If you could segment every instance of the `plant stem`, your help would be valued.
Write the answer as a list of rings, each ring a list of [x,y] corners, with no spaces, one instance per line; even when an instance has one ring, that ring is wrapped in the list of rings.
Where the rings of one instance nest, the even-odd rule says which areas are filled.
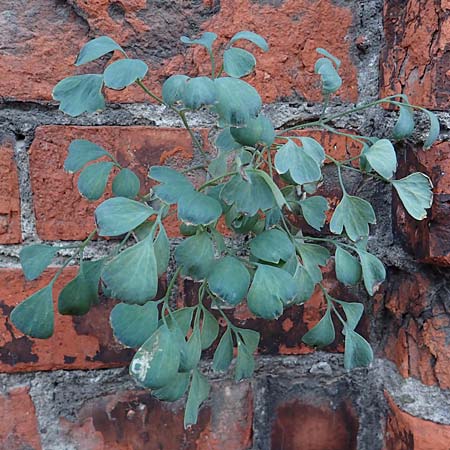
[[[199,192],[209,186],[214,184],[229,176],[232,176],[237,174],[239,172],[234,171],[233,172],[229,172],[225,174],[212,179],[208,181],[201,185],[198,189]]]

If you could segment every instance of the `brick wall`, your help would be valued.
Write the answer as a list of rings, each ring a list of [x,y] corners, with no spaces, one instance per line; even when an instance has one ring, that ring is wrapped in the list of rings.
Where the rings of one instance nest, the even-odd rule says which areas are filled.
[[[450,2],[443,0],[204,0],[190,1],[34,0],[0,0],[0,450],[274,449],[279,450],[450,450],[450,292],[449,171],[450,81]],[[83,239],[92,227],[94,205],[80,198],[76,188],[76,177],[63,172],[62,165],[70,140],[89,137],[112,151],[120,163],[137,170],[144,184],[147,166],[167,162],[181,167],[196,157],[189,138],[176,119],[160,107],[147,103],[137,88],[109,95],[110,107],[104,112],[73,119],[58,112],[50,97],[54,83],[74,72],[73,61],[81,45],[91,38],[108,33],[132,55],[144,59],[150,66],[150,83],[156,91],[167,75],[182,71],[194,75],[202,71],[207,63],[201,49],[181,47],[179,36],[209,29],[225,40],[241,29],[253,29],[268,38],[271,52],[259,56],[257,70],[250,80],[261,92],[268,113],[278,127],[306,120],[320,113],[318,80],[313,74],[316,47],[324,47],[343,60],[343,87],[329,109],[335,113],[358,102],[401,91],[409,95],[410,100],[438,112],[443,132],[439,143],[425,153],[418,147],[427,124],[419,120],[418,131],[407,144],[397,146],[401,173],[422,170],[432,178],[437,192],[427,221],[419,223],[407,218],[399,202],[385,187],[352,177],[347,180],[351,189],[374,202],[378,222],[369,245],[388,267],[388,279],[374,298],[367,298],[361,288],[346,289],[335,282],[332,266],[325,269],[325,283],[338,297],[365,302],[367,312],[359,328],[375,348],[376,359],[371,368],[345,372],[342,362],[342,341],[319,353],[301,344],[301,336],[319,320],[323,299],[318,291],[305,306],[290,308],[279,320],[267,323],[255,319],[243,307],[233,311],[236,321],[262,332],[255,379],[237,384],[214,376],[211,397],[201,411],[198,425],[184,432],[182,403],[162,404],[131,382],[125,368],[132,354],[115,342],[108,327],[108,315],[114,301],[104,301],[83,317],[57,317],[54,337],[43,342],[21,335],[7,319],[11,309],[22,299],[46,283],[56,269],[50,267],[37,282],[23,279],[17,257],[22,246],[32,242]],[[385,137],[396,119],[392,111],[376,110],[336,123],[340,128]],[[197,287],[186,281],[178,287],[178,304],[191,303]],[[190,118],[206,143],[211,118],[201,113]],[[328,152],[353,151],[344,141],[320,136]],[[337,195],[332,175],[322,190],[332,203]],[[76,269],[68,266],[55,290],[74,275]],[[88,255],[94,257],[105,251],[105,245],[97,241]],[[167,223],[171,237],[177,237],[177,223]]]

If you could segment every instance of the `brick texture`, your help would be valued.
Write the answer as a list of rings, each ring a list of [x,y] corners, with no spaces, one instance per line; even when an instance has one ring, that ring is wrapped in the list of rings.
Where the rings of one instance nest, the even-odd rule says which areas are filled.
[[[449,68],[450,60],[449,31],[450,19],[448,15],[448,1],[437,2],[426,0],[409,0],[401,2],[394,0],[385,0],[384,12],[385,42],[381,60],[381,96],[401,93],[407,94],[411,103],[434,109],[447,110],[450,105],[450,93],[448,87],[450,80]]]
[[[19,189],[17,168],[14,159],[14,153],[12,141],[5,140],[0,146],[0,244],[12,244],[21,242],[20,205]]]
[[[0,449],[5,450],[42,450],[38,428],[34,405],[28,393],[28,388],[24,387],[18,387],[10,390],[4,394],[0,394]]]
[[[186,48],[179,40],[182,35],[194,35],[199,29],[218,32],[221,46],[238,31],[249,28],[266,36],[271,47],[270,54],[255,50],[259,59],[256,73],[248,79],[261,91],[265,102],[296,94],[316,101],[320,98],[318,78],[312,73],[316,58],[315,47],[324,47],[343,60],[344,87],[339,94],[344,100],[357,100],[356,70],[351,59],[348,35],[353,19],[350,9],[345,6],[339,6],[330,0],[323,1],[311,8],[309,0],[287,0],[283,2],[257,2],[250,0],[230,0],[219,2],[214,1],[192,2],[177,1],[151,3],[141,0],[122,2],[107,0],[61,2],[54,0],[38,0],[25,9],[20,2],[6,0],[1,9],[6,12],[1,23],[5,41],[0,57],[0,91],[5,98],[20,100],[50,100],[53,87],[62,78],[75,74],[102,70],[101,62],[75,69],[72,64],[83,43],[93,37],[107,35],[117,40],[131,56],[144,59],[150,66],[149,85],[158,91],[163,80],[172,73],[187,72],[193,75],[210,72],[205,51],[201,49]],[[110,101],[142,101],[145,97],[138,87],[133,87],[124,93],[110,93]]]
[[[123,348],[113,337],[109,322],[109,313],[113,306],[114,301],[103,301],[97,306],[93,307],[87,315],[78,317],[55,315],[55,331],[53,336],[46,340],[33,339],[25,336],[16,329],[9,320],[9,315],[14,307],[22,300],[47,284],[57,269],[48,269],[38,281],[28,282],[24,278],[20,269],[0,269],[0,309],[2,314],[0,318],[0,372],[11,372],[66,369],[90,369],[122,366],[127,365],[131,358],[133,351]],[[67,282],[76,275],[76,268],[68,267],[55,284],[54,294],[56,302],[58,293]]]
[[[136,171],[140,178],[144,194],[150,188],[151,183],[147,176],[150,166],[168,163],[175,167],[186,166],[193,156],[192,143],[187,131],[180,129],[145,127],[81,127],[45,126],[37,129],[30,151],[30,161],[31,181],[33,189],[37,231],[40,238],[46,240],[61,240],[84,239],[95,227],[93,214],[96,207],[101,201],[107,198],[108,193],[99,201],[93,202],[83,199],[78,191],[77,184],[78,175],[64,173],[63,165],[70,142],[75,139],[88,139],[102,146],[113,154],[121,165]],[[170,235],[178,235],[178,224],[172,219],[167,230]],[[206,138],[205,132],[202,137]]]
[[[448,450],[450,443],[450,426],[434,423],[411,415],[401,410],[390,397],[387,393],[386,395],[390,410],[386,425],[385,446],[384,450]]]

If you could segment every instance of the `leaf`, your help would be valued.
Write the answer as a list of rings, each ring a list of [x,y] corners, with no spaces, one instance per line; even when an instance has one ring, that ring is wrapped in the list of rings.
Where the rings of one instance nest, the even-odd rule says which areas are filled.
[[[302,150],[308,154],[312,158],[318,163],[316,164],[322,165],[326,157],[324,149],[321,144],[314,139],[309,137],[299,137],[302,144]]]
[[[36,292],[16,306],[11,313],[10,318],[11,322],[23,333],[33,338],[46,339],[53,335],[54,327],[54,317],[52,291],[53,283],[50,284]]]
[[[20,261],[26,280],[33,280],[39,277],[52,261],[58,248],[43,244],[35,244],[24,247],[20,252]]]
[[[248,291],[250,283],[250,275],[244,264],[234,257],[226,256],[218,261],[216,261],[208,277],[208,285],[211,291],[218,297],[230,304],[235,305],[239,304],[245,297]]]
[[[262,106],[262,102],[258,93],[252,86],[240,79],[228,77],[220,77],[213,80],[216,86],[217,98],[217,102],[214,107],[223,123],[227,125],[238,126],[245,125],[251,118],[255,118],[259,113]]]
[[[134,356],[130,364],[129,369],[130,375],[146,388],[155,389],[161,388],[172,382],[176,378],[180,362],[180,353],[175,336],[164,324],[156,330],[145,342],[139,349]]]
[[[78,179],[78,189],[82,196],[90,200],[97,200],[104,194],[110,173],[114,165],[114,162],[99,162],[88,166],[83,169]]]
[[[334,211],[330,224],[330,231],[335,234],[342,234],[344,228],[349,238],[355,242],[369,234],[369,224],[376,224],[376,219],[375,214],[370,203],[365,200],[358,197],[349,195],[345,192],[341,200],[341,201]]]
[[[314,69],[315,73],[321,75],[322,87],[322,93],[326,95],[331,94],[335,92],[340,88],[342,84],[342,80],[332,63],[330,59],[326,58],[320,58],[316,63]]]
[[[91,306],[98,302],[98,292],[101,272],[104,260],[98,260],[96,261],[81,261],[79,271],[76,277],[69,282],[61,291],[58,297],[58,313],[65,315],[84,315],[90,310]]]
[[[260,339],[260,333],[256,331],[249,329],[240,328],[239,327],[238,332],[242,339],[249,352],[253,354],[257,349]]]
[[[179,266],[182,266],[182,271],[183,276],[188,276],[196,280],[202,280],[207,277],[214,261],[214,250],[211,239],[206,232],[202,232],[185,240],[180,244],[177,247],[175,251],[175,258]]]
[[[156,196],[168,204],[173,204],[178,202],[181,197],[190,191],[195,189],[185,176],[173,169],[162,166],[152,166],[149,173],[150,178],[160,182],[161,184],[154,187],[153,189]]]
[[[185,393],[189,385],[190,375],[187,371],[183,373],[178,373],[175,377],[170,383],[166,385],[161,388],[153,390],[151,394],[159,400],[173,402],[181,398]]]
[[[316,244],[309,244],[298,242],[297,248],[303,261],[303,265],[306,270],[309,274],[313,282],[316,283],[320,282],[322,279],[322,273],[319,266],[326,266],[327,262],[330,257],[330,253],[326,248]]]
[[[243,179],[241,175],[235,175],[225,184],[220,194],[220,198],[228,205],[234,205],[237,211],[253,216],[260,210],[266,210],[271,208],[274,203],[274,197],[270,187],[258,173],[250,171],[246,173],[246,179]]]
[[[326,219],[326,212],[329,208],[328,201],[324,197],[320,196],[312,196],[300,201],[299,204],[300,204],[303,216],[307,223],[316,230],[320,231],[325,223]]]
[[[282,193],[271,177],[265,172],[261,170],[254,170],[254,172],[264,180],[269,187],[272,193],[278,208],[282,209],[284,204],[288,210],[292,210],[291,209],[287,202]],[[252,169],[249,169],[249,173],[250,171]]]
[[[277,264],[282,260],[287,261],[293,254],[295,249],[291,241],[285,232],[277,229],[272,229],[263,232],[251,240],[250,245],[250,250],[251,254],[260,260]]]
[[[391,179],[397,168],[397,159],[395,150],[391,142],[386,139],[380,139],[366,150],[363,154],[373,169],[384,178]]]
[[[428,176],[419,172],[411,174],[408,176],[399,180],[392,180],[392,184],[396,190],[403,205],[409,214],[416,220],[423,220],[427,215],[426,209],[430,208],[433,200],[432,183]]]
[[[340,301],[335,299],[336,302],[341,305],[345,313],[347,321],[347,325],[346,328],[351,328],[349,329],[354,330],[358,324],[361,318],[364,311],[364,307],[363,304],[355,302],[348,302]]]
[[[190,109],[195,110],[205,105],[213,105],[217,100],[216,87],[213,81],[207,77],[197,77],[186,80],[186,84],[182,94],[182,100],[185,106]]]
[[[209,394],[210,388],[209,384],[206,378],[196,369],[193,371],[191,385],[189,391],[188,398],[186,403],[184,421],[184,427],[186,428],[189,426],[197,423],[199,409],[201,404],[207,399]]]
[[[296,296],[294,302],[298,304],[304,303],[310,299],[314,291],[315,284],[312,279],[308,272],[304,267],[299,264],[293,276],[297,291]]]
[[[101,36],[90,41],[84,45],[79,54],[75,65],[79,66],[92,61],[101,57],[113,51],[118,50],[124,53],[123,50],[114,40],[107,36]]]
[[[219,331],[219,325],[217,320],[212,313],[207,310],[208,309],[203,309],[203,314],[201,332],[201,343],[202,351],[210,347],[216,339],[218,335]]]
[[[358,249],[357,252],[360,258],[361,263],[364,282],[365,287],[369,295],[373,295],[377,291],[380,284],[385,280],[386,276],[386,271],[384,266],[382,262],[375,256],[363,250]]]
[[[118,236],[132,230],[148,219],[152,215],[156,212],[144,203],[121,197],[114,197],[106,200],[97,207],[95,213],[95,219],[97,226],[99,236]]]
[[[270,119],[265,115],[261,113],[255,118],[248,121],[245,126],[239,128],[233,127],[230,128],[230,132],[235,141],[246,146],[254,147],[260,144],[270,147],[273,143],[275,139],[275,134],[274,127]]]
[[[179,199],[178,208],[178,218],[185,223],[189,225],[208,225],[218,220],[222,213],[222,208],[219,202],[213,198],[194,190],[184,195]]]
[[[189,371],[195,368],[198,364],[200,360],[201,356],[202,347],[201,342],[201,338],[200,329],[196,326],[195,326],[192,333],[189,338],[186,345],[184,357],[182,357],[182,363],[181,365],[182,371]]]
[[[429,133],[426,140],[424,144],[424,148],[426,149],[430,148],[433,144],[438,138],[440,133],[440,126],[438,118],[434,113],[425,109],[426,110],[422,110],[428,115],[430,122],[430,128]]]
[[[112,89],[119,90],[123,89],[138,80],[142,80],[146,75],[148,71],[148,66],[144,61],[137,59],[121,59],[114,62],[107,67],[104,73],[104,82],[107,87]]]
[[[149,300],[154,298],[157,292],[158,285],[157,266],[151,234],[148,237],[134,245],[124,250],[107,263],[103,269],[101,278],[113,297],[128,303],[137,304],[144,304]]]
[[[191,39],[183,35],[180,39],[182,43],[190,45],[194,45],[195,44],[203,46],[210,52],[212,51],[212,47],[214,42],[217,38],[217,34],[210,32],[204,32],[199,39]]]
[[[157,266],[157,273],[159,277],[166,272],[169,263],[170,255],[170,243],[166,232],[164,226],[160,225],[158,236],[154,242],[154,249]]]
[[[116,176],[113,181],[112,186],[112,190],[115,196],[120,197],[124,197],[132,199],[138,195],[140,188],[140,181],[136,174],[131,170],[127,168],[123,168]]]
[[[364,338],[354,331],[347,327],[345,327],[345,341],[344,364],[345,369],[352,369],[358,367],[368,366],[373,361],[373,352],[368,342]]]
[[[185,75],[173,75],[164,82],[162,89],[162,97],[165,103],[169,105],[173,105],[178,102],[183,98],[183,94],[186,87],[187,82],[190,78]]]
[[[265,39],[258,34],[255,33],[250,31],[240,31],[233,36],[230,41],[230,45],[237,41],[241,39],[243,39],[251,42],[256,45],[262,50],[266,52],[267,50],[268,52],[269,47]]]
[[[54,87],[52,95],[55,100],[60,102],[59,109],[70,116],[75,117],[80,115],[85,112],[92,113],[105,107],[105,101],[101,91],[103,86],[103,76],[95,74],[86,74],[66,78],[62,80]]]
[[[232,361],[233,357],[233,342],[231,332],[229,327],[227,329],[220,340],[216,350],[214,354],[213,361],[213,370],[217,372],[223,372],[227,371]]]
[[[242,147],[240,143],[235,140],[231,133],[231,128],[227,127],[222,130],[217,137],[215,142],[215,146],[222,152],[230,152],[234,150],[240,149]]]
[[[328,306],[326,313],[319,322],[302,337],[302,341],[306,344],[311,346],[324,347],[334,342],[335,338],[335,331],[331,315],[330,309]]]
[[[398,119],[392,131],[392,136],[393,134],[394,139],[400,140],[405,138],[411,135],[414,130],[415,125],[414,120],[413,111],[411,107],[407,105],[403,106],[399,106],[400,111]]]
[[[81,139],[71,141],[68,155],[64,163],[64,170],[70,173],[73,173],[83,168],[87,163],[98,159],[103,156],[111,157],[110,153],[109,153],[101,147],[90,141]]]
[[[335,266],[336,278],[341,282],[347,285],[356,285],[360,281],[362,273],[362,269],[358,259],[351,254],[349,252],[338,246],[335,253]]]
[[[156,303],[150,301],[142,305],[132,305],[124,303],[118,303],[112,310],[110,316],[110,321],[114,336],[120,343],[128,347],[137,348],[143,345],[157,329],[158,325],[158,309]]]
[[[254,358],[252,354],[246,346],[238,338],[237,345],[237,353],[235,373],[235,380],[239,381],[243,379],[252,377],[254,371],[255,363]]]
[[[240,78],[245,76],[251,73],[254,69],[256,64],[256,60],[253,54],[243,49],[232,47],[224,51],[223,57],[224,69],[227,74],[232,77],[236,78]]]
[[[186,336],[189,331],[191,327],[192,320],[194,311],[196,310],[196,307],[183,307],[185,308],[178,309],[171,314],[165,317],[167,324],[171,330],[176,330],[174,329],[179,328],[183,336]],[[163,325],[164,321],[161,319],[159,323],[159,326]],[[175,321],[174,323],[173,318]]]
[[[275,156],[275,167],[278,173],[283,174],[288,172],[293,181],[299,185],[320,180],[322,175],[320,166],[313,157],[308,154],[304,149],[297,146],[293,141],[289,140],[286,144],[279,148]]]
[[[326,50],[322,48],[316,48],[316,52],[324,56],[332,61],[336,67],[336,68],[340,68],[341,64],[341,62],[338,58],[334,56]]]
[[[279,268],[260,264],[257,269],[247,297],[247,303],[250,311],[259,317],[267,319],[276,319],[282,314],[284,306],[292,303],[296,295],[296,287],[292,276],[287,272]]]

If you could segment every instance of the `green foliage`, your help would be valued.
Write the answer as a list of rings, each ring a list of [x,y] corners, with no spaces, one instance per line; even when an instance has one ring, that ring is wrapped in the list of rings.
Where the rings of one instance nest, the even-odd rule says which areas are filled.
[[[214,46],[217,34],[206,32],[196,39],[181,37],[183,44],[203,46],[211,61],[210,77],[202,72],[196,77],[174,74],[163,83],[161,98],[144,85],[149,66],[143,61],[129,58],[117,43],[104,35],[85,44],[75,65],[88,63],[115,51],[120,58],[105,67],[104,73],[69,76],[54,87],[53,96],[62,111],[74,117],[104,108],[103,89],[123,89],[130,85],[137,86],[177,117],[192,137],[196,163],[180,171],[166,166],[152,166],[149,172],[151,188],[145,191],[134,171],[121,166],[112,154],[95,143],[81,139],[71,142],[63,168],[70,173],[78,172],[78,187],[82,195],[92,201],[102,197],[111,176],[113,196],[100,203],[95,210],[96,227],[81,244],[54,246],[38,243],[25,247],[19,255],[26,279],[37,279],[62,249],[71,250],[65,265],[79,260],[78,274],[59,292],[58,309],[61,314],[82,315],[98,303],[99,286],[105,295],[120,301],[111,311],[110,322],[117,341],[137,350],[130,366],[130,374],[159,400],[174,401],[186,396],[185,427],[197,422],[199,408],[209,395],[209,383],[199,368],[202,352],[216,345],[211,367],[220,373],[234,367],[235,380],[251,377],[255,368],[254,355],[261,337],[257,331],[236,327],[226,309],[245,302],[255,316],[269,320],[278,318],[288,306],[308,302],[316,288],[322,290],[326,306],[321,320],[303,336],[303,343],[319,348],[334,343],[337,331],[342,330],[345,341],[344,366],[349,369],[370,364],[374,356],[369,343],[355,331],[364,311],[363,303],[332,298],[322,283],[324,266],[329,267],[333,249],[336,280],[349,286],[362,282],[371,296],[387,276],[382,262],[366,248],[371,224],[376,224],[375,211],[367,200],[348,193],[342,172],[352,171],[393,186],[408,213],[417,220],[424,219],[432,201],[432,183],[426,175],[417,172],[396,180],[397,160],[394,145],[387,139],[347,134],[360,148],[359,155],[338,161],[316,139],[289,131],[305,131],[312,126],[327,133],[343,134],[331,126],[333,120],[353,113],[352,109],[327,117],[327,104],[342,85],[339,59],[320,47],[314,69],[325,100],[320,118],[276,131],[270,119],[262,112],[261,96],[242,78],[252,73],[257,63],[250,44],[266,52],[269,48],[264,38],[252,31],[237,32],[224,47]],[[52,286],[63,270],[58,270],[49,284],[15,307],[10,320],[22,332],[38,339],[52,336],[54,324]],[[414,132],[414,110],[423,111],[431,121],[424,147],[429,148],[439,136],[439,121],[434,113],[410,104],[404,94],[358,106],[358,112],[385,102],[399,108],[399,116],[392,133],[395,140],[406,139]],[[188,123],[189,112],[202,108],[213,115],[219,131],[214,131],[216,152],[199,141]],[[321,171],[327,158],[335,167],[343,195],[331,215],[327,199],[320,195],[320,184],[328,182],[328,171]],[[192,306],[178,308],[173,297],[180,277],[197,281],[198,297]],[[95,236],[110,238],[106,258],[90,262],[84,251]],[[165,219],[172,220],[177,214],[182,238],[171,243],[163,225]],[[161,298],[156,298],[159,286],[167,286]],[[237,46],[245,40],[246,50]]]

